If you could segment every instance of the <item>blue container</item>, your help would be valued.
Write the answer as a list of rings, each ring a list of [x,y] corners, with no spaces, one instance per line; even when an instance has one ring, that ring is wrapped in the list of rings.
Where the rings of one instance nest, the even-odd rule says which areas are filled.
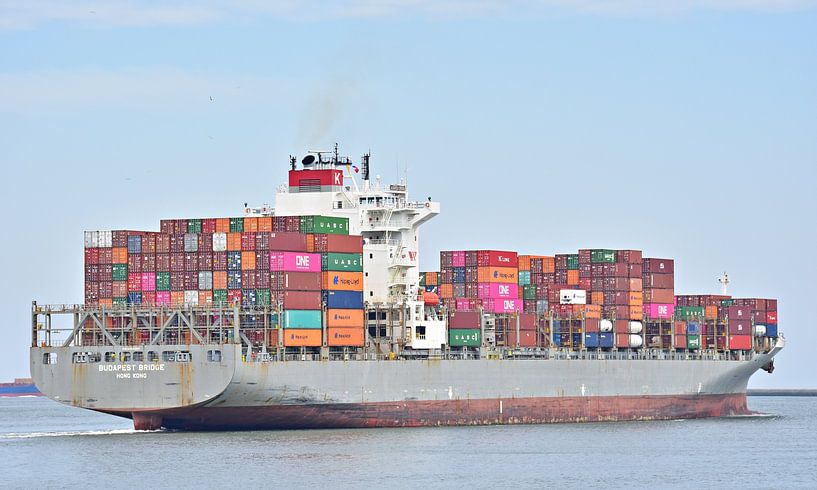
[[[241,251],[233,251],[231,252],[227,252],[227,266],[228,270],[236,270],[241,271]]]
[[[228,271],[228,289],[241,289],[242,281],[242,273],[239,269],[239,271]]]
[[[585,333],[585,347],[590,348],[598,348],[600,345],[599,333]]]
[[[141,253],[141,236],[137,235],[128,235],[127,240],[127,246],[129,254],[136,254]]]
[[[424,286],[426,292],[437,294],[439,293],[439,286]]]
[[[614,344],[613,332],[607,332],[605,333],[599,333],[599,347],[604,348],[612,348]]]
[[[142,300],[142,293],[138,292],[129,292],[128,295],[128,303],[133,304],[141,304]]]
[[[328,308],[349,309],[363,309],[363,292],[351,291],[324,291],[323,295],[323,299]]]
[[[243,304],[248,305],[257,305],[257,297],[255,289],[246,289],[242,291],[242,300]],[[240,277],[239,278],[240,283]]]
[[[687,334],[690,335],[699,335],[700,333],[700,326],[698,322],[688,322],[687,327]]]
[[[284,310],[284,328],[301,329],[322,329],[322,321],[321,310]]]
[[[582,336],[582,334],[580,333],[574,333],[573,336],[573,345],[576,346],[581,344]]]
[[[558,345],[557,346],[561,344],[561,334],[557,333],[554,333],[553,335],[553,339],[554,345]]]
[[[465,267],[453,267],[453,283],[466,283],[466,276]]]
[[[774,338],[778,337],[778,326],[774,324],[767,324],[766,327],[766,337],[769,337]]]

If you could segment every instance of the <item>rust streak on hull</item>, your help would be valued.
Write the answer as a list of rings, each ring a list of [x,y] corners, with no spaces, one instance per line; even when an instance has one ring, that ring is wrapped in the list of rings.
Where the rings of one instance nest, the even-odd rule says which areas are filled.
[[[573,397],[506,398],[500,399],[389,402],[342,404],[275,405],[249,407],[201,407],[163,411],[133,413],[136,429],[155,428],[159,420],[163,428],[185,430],[361,428],[376,427],[402,427],[522,424],[681,419],[751,414],[744,393],[712,395]]]

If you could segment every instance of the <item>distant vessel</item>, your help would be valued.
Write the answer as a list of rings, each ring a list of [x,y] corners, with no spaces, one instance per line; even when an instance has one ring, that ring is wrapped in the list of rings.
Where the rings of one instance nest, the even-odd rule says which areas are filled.
[[[439,202],[409,200],[406,183],[383,185],[379,176],[369,180],[369,155],[362,158],[362,183],[354,178],[359,169],[336,151],[307,154],[300,170],[292,157],[288,184],[278,188],[276,208],[245,208],[244,217],[161,221],[161,232],[114,231],[86,232],[86,305],[32,305],[31,372],[40,390],[61,403],[132,418],[137,429],[228,429],[428,426],[662,419],[748,414],[745,388],[756,370],[773,371],[773,358],[786,344],[777,331],[777,300],[734,300],[727,296],[674,296],[673,260],[642,258],[639,250],[586,250],[554,257],[527,256],[525,267],[516,252],[488,251],[442,252],[440,273],[419,274],[419,226],[440,213]]]
[[[0,383],[0,396],[5,397],[28,396],[41,396],[43,395],[37,388],[31,378],[15,378],[14,382],[10,383]]]

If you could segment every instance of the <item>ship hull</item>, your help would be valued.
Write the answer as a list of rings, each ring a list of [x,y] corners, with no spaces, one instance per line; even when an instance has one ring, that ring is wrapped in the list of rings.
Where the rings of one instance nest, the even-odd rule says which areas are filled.
[[[203,407],[186,410],[162,411],[134,414],[136,429],[217,430],[304,429],[448,426],[530,424],[681,419],[752,414],[747,407],[745,394],[720,394],[716,395],[578,397],[544,397],[513,399],[498,399],[329,404],[276,405],[241,407]]]

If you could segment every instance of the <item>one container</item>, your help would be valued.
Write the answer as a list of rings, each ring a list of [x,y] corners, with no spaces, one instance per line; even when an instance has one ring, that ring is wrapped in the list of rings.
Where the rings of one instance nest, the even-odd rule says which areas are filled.
[[[270,271],[307,272],[321,272],[321,259],[320,254],[311,253],[271,251],[269,255],[270,259]]]
[[[495,283],[479,283],[477,286],[477,297],[482,298],[519,298],[519,288],[517,284]],[[527,299],[536,299],[535,294],[535,287],[533,297]]]
[[[504,313],[521,312],[523,307],[523,300],[516,298],[511,299],[493,298],[483,299],[483,305],[484,311],[492,313]]]
[[[643,310],[644,314],[647,318],[658,319],[669,319],[673,318],[675,306],[672,304],[663,304],[652,303],[643,305]]]
[[[321,310],[284,310],[284,328],[303,329],[322,329]]]

